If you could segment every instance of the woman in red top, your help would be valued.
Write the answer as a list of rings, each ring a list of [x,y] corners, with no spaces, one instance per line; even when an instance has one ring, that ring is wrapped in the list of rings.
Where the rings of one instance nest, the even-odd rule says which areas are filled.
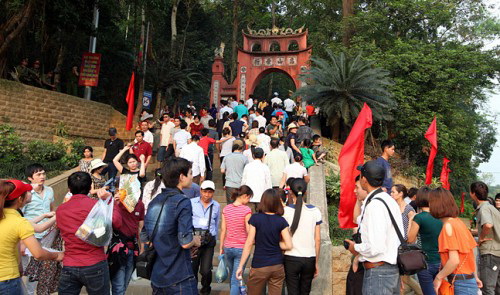
[[[247,205],[253,195],[251,188],[245,185],[244,185],[234,191],[231,198],[234,202],[228,205],[223,209],[220,240],[220,253],[225,254],[225,258],[231,274],[230,279],[230,295],[239,295],[239,284],[236,275],[236,271],[239,265],[243,251],[243,248],[248,234],[249,228],[248,222],[251,216],[251,210]]]
[[[477,274],[476,270],[474,250],[476,243],[470,232],[464,223],[458,218],[459,210],[451,193],[443,188],[439,188],[429,192],[429,202],[430,212],[433,217],[439,219],[444,223],[440,234],[438,240],[442,268],[435,278],[434,283],[434,288],[437,295],[443,279],[447,279],[449,283],[453,285],[455,295],[469,295],[478,293],[478,287],[482,288],[482,283]]]
[[[195,114],[193,123],[190,124],[190,130],[191,136],[197,135],[201,137],[201,130],[205,128],[204,127],[200,120],[201,119],[199,115],[196,115]]]

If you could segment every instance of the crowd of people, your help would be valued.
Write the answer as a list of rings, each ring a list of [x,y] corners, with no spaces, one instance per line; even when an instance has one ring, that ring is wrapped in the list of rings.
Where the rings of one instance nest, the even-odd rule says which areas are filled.
[[[360,175],[356,178],[355,194],[357,199],[352,220],[358,225],[351,239],[346,240],[344,245],[353,255],[353,261],[346,282],[347,294],[422,294],[426,295],[445,294],[475,295],[480,294],[499,294],[500,285],[498,265],[500,245],[500,194],[493,199],[488,197],[488,186],[480,181],[470,184],[470,195],[476,209],[477,229],[470,229],[459,217],[459,210],[451,192],[441,187],[433,189],[426,187],[408,189],[402,184],[393,184],[389,159],[394,153],[395,145],[390,141],[383,141],[382,146],[382,156],[359,167]],[[427,267],[413,276],[401,275],[397,264],[398,258],[398,249],[402,242],[398,237],[398,230],[407,244],[418,245],[426,255]],[[391,214],[396,221],[391,222]]]
[[[10,267],[0,270],[0,294],[20,294],[24,288],[27,294],[79,294],[83,286],[89,294],[125,294],[134,272],[136,258],[153,244],[157,255],[151,278],[153,294],[211,294],[213,261],[216,245],[229,268],[230,294],[239,294],[240,286],[247,285],[249,294],[282,294],[286,289],[289,294],[310,294],[313,278],[319,274],[318,261],[320,250],[320,226],[322,219],[319,209],[307,203],[308,168],[323,161],[326,153],[321,146],[321,140],[308,125],[307,112],[288,97],[283,103],[276,94],[271,101],[261,101],[251,98],[243,102],[223,100],[220,108],[201,108],[199,112],[191,101],[183,113],[174,115],[163,109],[158,123],[146,112],[140,117],[133,144],[119,139],[116,128],[110,128],[102,156],[96,157],[92,146],[84,146],[78,171],[68,178],[68,192],[56,210],[54,191],[45,185],[46,171],[42,165],[34,164],[25,169],[29,184],[16,180],[1,180],[0,195],[4,208],[0,226],[6,234],[0,241],[6,250],[0,261]],[[101,201],[114,204],[112,211],[112,239],[106,247],[89,243],[77,235],[93,208]],[[216,182],[222,182],[227,204],[219,204],[214,198]],[[138,186],[140,197],[133,205],[123,199],[122,191],[132,192]],[[213,169],[220,169],[223,178],[214,182]],[[154,170],[153,180],[147,172]],[[250,264],[250,274],[244,272]]]

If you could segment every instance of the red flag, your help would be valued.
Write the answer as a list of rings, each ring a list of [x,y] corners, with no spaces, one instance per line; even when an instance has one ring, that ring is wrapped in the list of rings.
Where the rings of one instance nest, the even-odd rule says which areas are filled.
[[[132,126],[133,126],[134,108],[134,100],[135,102],[134,93],[135,74],[133,71],[132,73],[126,98],[126,101],[128,105],[127,119],[126,124],[126,130],[131,130]]]
[[[430,185],[432,182],[433,169],[434,165],[434,160],[436,156],[438,148],[437,137],[437,127],[436,118],[434,118],[427,131],[425,134],[425,138],[429,141],[431,145],[431,149],[428,161],[426,172],[426,182],[425,180],[426,185]]]
[[[450,190],[449,175],[449,174],[451,171],[448,167],[450,160],[445,157],[443,159],[442,172],[441,170],[440,180],[442,184],[442,187],[448,190]]]
[[[461,198],[460,213],[464,213],[464,206],[465,192],[462,192]]]
[[[353,221],[353,212],[356,201],[356,197],[354,193],[355,185],[355,178],[360,172],[355,168],[364,163],[364,143],[365,129],[372,127],[372,112],[368,105],[365,103],[357,118],[349,135],[340,153],[338,161],[340,168],[340,203],[338,216],[339,222],[341,228],[353,228],[357,226]]]

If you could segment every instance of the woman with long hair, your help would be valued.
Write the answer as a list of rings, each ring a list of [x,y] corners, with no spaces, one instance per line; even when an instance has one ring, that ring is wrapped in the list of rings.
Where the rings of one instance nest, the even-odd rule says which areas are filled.
[[[243,268],[252,248],[255,242],[255,248],[248,283],[248,295],[261,295],[267,283],[268,286],[268,295],[281,295],[283,283],[285,276],[282,251],[291,250],[293,246],[287,221],[282,217],[284,210],[280,198],[275,190],[271,189],[267,189],[263,194],[257,209],[257,213],[252,216],[249,221],[249,230],[238,269],[236,273],[236,278],[242,281]]]
[[[304,198],[306,197],[307,183],[302,179],[293,179],[290,184],[289,199],[289,205],[285,208],[284,217],[290,225],[293,248],[285,253],[284,262],[286,278],[286,284],[289,295],[305,295],[310,294],[312,282],[313,278],[317,276],[319,272],[318,263],[321,242],[320,227],[322,220],[321,212],[317,207],[305,203]]]
[[[147,213],[147,209],[149,204],[157,195],[161,193],[161,190],[165,188],[165,186],[163,183],[162,177],[161,168],[159,168],[155,170],[155,179],[148,182],[146,184],[144,187],[143,192],[142,200],[144,204],[146,213]]]
[[[411,222],[416,214],[412,206],[408,204],[404,200],[408,193],[407,188],[402,184],[397,184],[392,187],[390,194],[393,199],[398,203],[402,215],[404,231],[403,235],[406,240],[411,224]]]
[[[424,295],[436,295],[436,292],[434,291],[433,282],[440,268],[441,262],[439,251],[438,240],[442,227],[442,221],[433,217],[430,213],[429,204],[429,196],[430,188],[425,186],[418,189],[416,196],[416,204],[420,211],[413,219],[408,236],[408,243],[415,243],[417,240],[417,236],[420,235],[420,238],[422,249],[426,255],[427,268],[417,273],[419,283]]]
[[[232,193],[231,198],[233,203],[227,205],[223,210],[220,237],[220,253],[225,254],[225,258],[230,271],[230,295],[239,295],[239,284],[236,275],[236,271],[240,263],[245,242],[247,238],[249,230],[249,224],[248,222],[251,216],[251,210],[247,205],[253,195],[251,188],[245,185],[243,185]]]
[[[0,294],[11,295],[23,294],[21,278],[19,266],[20,253],[19,248],[19,243],[21,240],[34,257],[39,260],[53,260],[62,261],[64,254],[63,252],[50,252],[42,248],[40,244],[34,235],[34,229],[28,220],[22,217],[20,210],[23,206],[31,201],[31,197],[32,185],[26,184],[19,180],[0,180],[0,233],[0,249],[2,254],[0,256]]]
[[[439,188],[432,190],[429,194],[429,202],[430,214],[435,218],[439,219],[444,223],[438,239],[439,251],[442,266],[435,278],[433,283],[436,294],[442,285],[442,281],[447,278],[448,282],[454,286],[454,295],[464,295],[477,294],[479,289],[483,285],[477,274],[476,269],[474,249],[478,245],[469,230],[463,222],[458,218],[459,210],[451,193],[443,188]]]
[[[93,159],[93,148],[90,146],[85,146],[83,149],[82,153],[83,157],[79,162],[79,170],[84,172],[91,173],[91,162]]]

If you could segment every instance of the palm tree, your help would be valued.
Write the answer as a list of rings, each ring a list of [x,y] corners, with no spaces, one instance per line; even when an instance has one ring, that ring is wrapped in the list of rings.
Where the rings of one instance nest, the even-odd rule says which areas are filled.
[[[328,123],[333,129],[334,138],[339,139],[340,131],[340,124],[343,123],[347,126],[352,126],[360,110],[365,102],[369,105],[376,120],[389,121],[393,118],[389,111],[397,104],[391,97],[387,87],[393,84],[389,76],[389,72],[381,68],[375,67],[373,62],[362,59],[361,54],[357,54],[354,59],[342,52],[338,55],[334,55],[331,51],[327,50],[328,60],[319,57],[311,58],[312,66],[309,72],[301,75],[301,79],[309,84],[296,91],[295,96],[301,96],[319,108],[328,117]]]

